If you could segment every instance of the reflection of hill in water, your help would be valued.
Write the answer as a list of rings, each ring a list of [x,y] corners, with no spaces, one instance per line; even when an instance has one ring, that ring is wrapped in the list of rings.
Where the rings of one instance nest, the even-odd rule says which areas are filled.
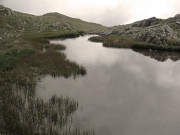
[[[156,51],[142,50],[137,49],[133,49],[133,51],[137,52],[144,55],[154,59],[158,61],[164,62],[169,59],[170,59],[175,62],[176,61],[180,60],[180,54],[176,52],[166,52],[162,51],[164,52]]]

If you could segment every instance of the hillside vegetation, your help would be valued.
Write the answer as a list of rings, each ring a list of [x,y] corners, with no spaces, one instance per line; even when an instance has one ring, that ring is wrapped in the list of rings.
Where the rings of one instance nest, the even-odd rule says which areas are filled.
[[[44,15],[40,16],[36,16],[28,14],[17,12],[10,9],[6,8],[1,5],[0,8],[0,16],[1,18],[0,27],[3,32],[1,30],[1,33],[2,35],[5,30],[9,30],[10,32],[17,33],[29,33],[36,32],[40,33],[44,32],[66,31],[82,31],[88,33],[97,33],[101,32],[105,30],[105,27],[99,24],[91,23],[83,21],[79,19],[67,17],[67,16],[57,13],[48,13]]]

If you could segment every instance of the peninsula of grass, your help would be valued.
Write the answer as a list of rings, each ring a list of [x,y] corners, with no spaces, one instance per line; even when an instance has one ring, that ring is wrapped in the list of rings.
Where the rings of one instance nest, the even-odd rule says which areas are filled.
[[[113,35],[110,35],[106,36],[94,36],[88,39],[93,42],[99,42],[103,43],[104,48],[105,47],[120,48],[124,48],[141,49],[151,50],[162,51],[171,51],[180,52],[180,48],[179,46],[167,45],[168,46],[162,45],[158,45],[145,42],[142,42],[136,41],[130,37],[124,36]]]
[[[0,41],[0,50],[3,51],[0,55],[0,71],[3,71],[11,69],[15,66],[15,64],[19,62],[23,59],[35,53],[42,51],[44,49],[53,51],[52,50],[56,51],[59,50],[63,50],[66,48],[62,45],[50,45],[49,40],[49,39],[56,38],[74,38],[79,36],[79,33],[77,32],[58,32],[54,33],[48,32],[50,33],[36,33],[23,35],[18,41],[19,44],[22,44],[20,45],[13,45],[8,48],[4,48],[3,46],[7,46],[11,44],[11,41],[5,41],[8,39],[4,39],[1,43]],[[12,40],[14,38],[10,39]]]
[[[78,103],[72,99],[60,96],[60,95],[53,96],[49,101],[44,101],[36,96],[36,88],[37,82],[41,80],[43,76],[50,75],[54,77],[75,77],[79,75],[84,76],[86,72],[85,68],[81,66],[74,62],[67,60],[65,55],[60,51],[66,48],[62,45],[54,45],[49,43],[49,39],[56,38],[72,38],[80,36],[78,32],[67,32],[66,31],[62,32],[36,33],[25,34],[18,38],[19,39],[12,37],[10,41],[4,38],[4,40],[0,42],[0,51],[2,52],[0,56],[0,95],[1,93],[0,102],[0,116],[3,118],[0,122],[0,134],[15,134],[19,135],[46,134],[50,134],[54,135],[59,134],[66,134],[70,132],[79,134],[81,132],[83,134],[87,131],[83,131],[77,128],[73,129],[68,126],[68,124],[71,120],[71,114],[78,108]],[[18,42],[11,42],[17,40]]]

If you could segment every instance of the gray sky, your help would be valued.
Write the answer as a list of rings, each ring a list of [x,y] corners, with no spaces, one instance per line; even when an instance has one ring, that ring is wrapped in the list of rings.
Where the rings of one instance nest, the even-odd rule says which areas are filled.
[[[37,15],[41,15],[50,12],[58,12],[65,15],[75,18],[79,18],[86,21],[94,22],[102,24],[106,26],[111,26],[129,23],[139,20],[144,19],[155,16],[155,17],[160,18],[166,18],[171,17],[179,13],[180,13],[180,0],[0,0],[0,4],[1,4],[10,8],[16,11],[18,11],[32,14]]]

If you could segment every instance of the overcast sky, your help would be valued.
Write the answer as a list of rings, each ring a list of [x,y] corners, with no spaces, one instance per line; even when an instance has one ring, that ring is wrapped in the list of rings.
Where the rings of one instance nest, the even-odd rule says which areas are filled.
[[[41,15],[50,12],[58,12],[65,15],[75,18],[79,18],[86,21],[99,23],[106,26],[111,26],[129,23],[139,20],[149,18],[149,17],[166,18],[171,17],[179,13],[180,13],[180,0],[0,0],[0,4],[1,4],[10,8],[16,11],[18,11],[32,14],[37,15]]]

